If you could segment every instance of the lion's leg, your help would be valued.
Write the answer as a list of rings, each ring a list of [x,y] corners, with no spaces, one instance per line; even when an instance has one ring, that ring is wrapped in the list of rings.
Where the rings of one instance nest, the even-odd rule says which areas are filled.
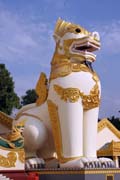
[[[45,126],[42,121],[38,120],[34,118],[29,117],[29,120],[25,123],[24,132],[23,130],[24,140],[25,147],[27,154],[26,152],[27,157],[31,156],[36,157],[37,155],[36,156],[36,151],[43,146],[44,146],[44,142],[45,144],[47,140],[47,130]]]
[[[83,154],[83,110],[81,99],[79,99],[79,101],[74,103],[66,102],[65,102],[58,97],[56,102],[53,102],[55,101],[49,99],[48,101],[48,105],[51,121],[53,132],[56,149],[58,157],[60,163],[65,163],[65,162],[80,158]]]
[[[97,131],[98,119],[98,115],[99,109],[98,107],[90,110],[88,110],[84,112],[83,123],[83,127],[84,131],[83,133],[84,141],[83,139],[84,144],[83,147],[84,157],[93,158],[91,157],[96,157],[96,151],[97,135]]]
[[[106,158],[97,158],[97,150],[96,152],[97,146],[97,133],[98,117],[99,107],[92,109],[85,112],[84,113],[84,131],[83,136],[84,138],[83,143],[84,141],[83,148],[83,153],[85,158],[83,158],[85,166],[89,168],[111,168],[115,167],[115,166],[114,162],[110,159]]]
[[[58,105],[59,118],[61,130],[62,136],[63,155],[65,157],[78,157],[83,156],[83,140],[82,136],[83,132],[83,109],[81,103],[82,102],[70,103],[65,103],[63,102]]]

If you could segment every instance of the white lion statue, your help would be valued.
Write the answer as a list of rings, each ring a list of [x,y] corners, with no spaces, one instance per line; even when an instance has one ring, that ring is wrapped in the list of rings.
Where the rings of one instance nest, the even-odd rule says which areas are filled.
[[[60,167],[73,167],[77,168],[86,167],[101,167],[104,160],[97,159],[96,152],[97,125],[101,91],[100,82],[96,73],[92,67],[92,63],[96,60],[96,56],[92,53],[100,48],[100,38],[98,32],[89,32],[81,26],[59,19],[58,20],[55,27],[54,36],[56,44],[55,52],[54,53],[51,64],[51,72],[48,82],[44,73],[41,73],[41,75],[36,86],[36,91],[39,96],[36,103],[25,106],[20,110],[16,117],[17,121],[15,121],[17,124],[22,123],[24,124],[23,132],[25,144],[27,168],[31,167],[31,164],[38,168],[41,163],[43,166],[45,161],[47,167],[51,167],[57,164],[58,161]],[[106,163],[111,165],[113,163],[109,159],[105,159]]]

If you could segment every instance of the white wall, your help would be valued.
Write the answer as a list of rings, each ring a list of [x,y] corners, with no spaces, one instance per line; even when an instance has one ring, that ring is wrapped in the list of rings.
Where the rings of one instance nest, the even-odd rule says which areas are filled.
[[[107,143],[112,141],[112,140],[116,141],[120,141],[120,140],[109,128],[105,127],[105,128],[98,132],[97,139],[97,150],[98,150],[104,145]]]

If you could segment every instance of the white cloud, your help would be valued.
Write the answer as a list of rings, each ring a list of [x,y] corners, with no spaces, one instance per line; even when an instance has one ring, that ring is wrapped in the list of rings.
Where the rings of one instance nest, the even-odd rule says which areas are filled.
[[[4,63],[10,67],[9,71],[10,71],[14,81],[15,81],[15,90],[19,96],[25,94],[25,91],[31,88],[35,88],[36,82],[38,78],[40,71],[43,70],[47,71],[47,70],[50,66],[51,57],[53,53],[54,45],[52,37],[52,32],[50,24],[42,22],[37,22],[34,20],[28,20],[27,17],[24,17],[6,10],[0,6],[0,63]],[[38,66],[37,70],[35,70],[36,66]]]
[[[20,62],[25,63],[32,62],[41,64],[43,63],[43,59],[44,57],[44,62],[49,60],[47,59],[51,54],[51,53],[53,46],[53,42],[51,38],[52,34],[51,32],[50,25],[46,23],[46,24],[42,22],[36,22],[34,21],[28,22],[25,18],[4,10],[0,9],[0,59],[1,59],[5,62],[16,62],[16,63]]]

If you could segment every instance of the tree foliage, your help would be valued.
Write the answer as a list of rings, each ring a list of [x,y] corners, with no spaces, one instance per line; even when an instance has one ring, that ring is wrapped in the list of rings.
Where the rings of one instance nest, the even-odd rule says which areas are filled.
[[[7,113],[9,116],[12,112],[13,108],[18,108],[20,104],[19,103],[19,98],[15,92],[14,89],[14,83],[9,71],[6,68],[4,64],[0,64],[0,111]]]
[[[38,97],[34,89],[30,89],[26,91],[26,95],[22,96],[22,100],[21,103],[23,106],[29,104],[34,103],[37,99]]]
[[[110,116],[112,117],[108,118],[109,121],[119,130],[120,130],[120,118],[114,116]]]

